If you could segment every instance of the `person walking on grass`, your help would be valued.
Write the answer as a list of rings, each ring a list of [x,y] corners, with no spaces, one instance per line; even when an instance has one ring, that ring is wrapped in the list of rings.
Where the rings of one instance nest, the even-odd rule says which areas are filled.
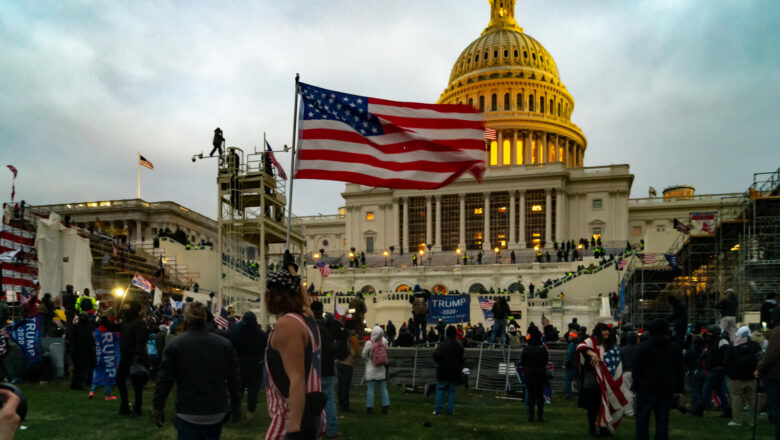
[[[341,438],[342,434],[338,430],[339,426],[337,410],[334,391],[336,381],[335,358],[336,355],[334,345],[340,332],[339,325],[331,315],[323,313],[323,304],[319,301],[313,301],[310,307],[318,326],[321,338],[322,348],[322,372],[321,376],[322,388],[327,398],[325,407],[326,423],[326,439],[332,439]]]
[[[679,399],[684,387],[684,370],[681,346],[669,334],[669,323],[663,319],[657,319],[650,324],[650,342],[641,345],[633,364],[632,377],[632,389],[636,394],[637,407],[636,414],[636,440],[649,440],[649,424],[651,411],[655,417],[655,440],[669,440],[669,418],[671,409]]]
[[[732,420],[727,426],[740,426],[746,422],[743,416],[743,408],[747,405],[751,407],[746,421],[752,426],[754,418],[754,404],[757,385],[754,377],[754,373],[758,365],[759,356],[761,352],[761,346],[750,339],[750,329],[746,326],[741,326],[736,333],[733,347],[729,348],[725,359],[726,373],[728,377],[729,395],[731,399]]]
[[[524,370],[523,379],[529,393],[528,414],[528,422],[534,422],[534,411],[538,406],[538,421],[543,422],[543,414],[545,402],[544,395],[544,389],[547,379],[547,366],[549,358],[549,353],[542,343],[542,335],[536,326],[528,329],[528,343],[524,348],[521,356],[521,360]]]
[[[207,320],[207,312],[205,306],[199,302],[187,303],[184,309],[184,333],[172,339],[165,348],[154,392],[154,400],[151,418],[158,428],[163,426],[166,398],[176,383],[175,425],[179,439],[199,439],[208,440],[221,438],[222,423],[231,417],[234,422],[240,421],[242,391],[238,357],[233,346],[228,340],[209,331],[206,326]],[[230,398],[230,407],[227,403],[228,394]]]
[[[260,389],[263,378],[263,360],[267,343],[267,336],[258,324],[256,315],[248,310],[242,317],[241,323],[233,334],[231,339],[237,353],[240,367],[241,379],[241,390],[246,389],[248,395],[246,421],[254,419]]]
[[[757,369],[754,373],[754,376],[761,379],[766,393],[768,409],[767,410],[770,420],[775,426],[775,440],[780,440],[780,318],[780,309],[775,309],[770,325],[770,329],[766,335],[768,343],[764,356],[759,363]]]
[[[464,363],[464,356],[465,350],[456,335],[456,328],[451,325],[446,328],[446,334],[444,342],[439,345],[433,354],[433,358],[437,365],[436,370],[437,383],[436,388],[436,402],[433,414],[438,415],[442,414],[444,403],[444,393],[448,394],[446,414],[450,416],[454,414],[454,407],[456,396],[456,391],[460,378]]]
[[[364,378],[367,386],[366,401],[366,410],[367,414],[372,414],[374,403],[374,393],[376,385],[379,385],[380,390],[383,414],[388,414],[390,402],[387,386],[387,372],[388,368],[387,341],[384,337],[382,328],[376,325],[372,331],[370,340],[365,343],[362,353],[362,356],[365,361],[366,367]]]

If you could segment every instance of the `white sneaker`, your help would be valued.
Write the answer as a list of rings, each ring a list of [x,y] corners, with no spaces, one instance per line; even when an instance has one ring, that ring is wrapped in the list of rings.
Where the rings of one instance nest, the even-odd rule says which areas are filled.
[[[742,424],[741,423],[737,423],[737,422],[732,421],[728,423],[728,426],[742,426]]]

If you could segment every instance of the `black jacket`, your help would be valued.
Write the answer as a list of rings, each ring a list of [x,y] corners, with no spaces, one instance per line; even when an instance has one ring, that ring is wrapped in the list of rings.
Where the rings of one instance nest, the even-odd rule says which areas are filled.
[[[241,371],[245,373],[261,371],[261,363],[264,358],[267,341],[267,334],[256,324],[249,324],[245,322],[240,325],[238,329],[232,336],[232,342],[234,346],[239,360]]]
[[[154,409],[164,409],[167,396],[176,382],[176,413],[192,415],[207,415],[227,412],[229,408],[225,397],[230,394],[231,408],[235,411],[240,410],[241,396],[239,363],[236,352],[232,344],[226,339],[209,332],[204,326],[197,326],[189,329],[184,333],[172,339],[166,346],[159,369],[154,394]]]
[[[437,364],[437,370],[436,375],[438,381],[458,382],[463,368],[465,351],[461,343],[456,338],[450,337],[445,339],[443,343],[438,346],[433,355],[433,359]]]
[[[683,392],[684,375],[682,351],[680,346],[668,335],[653,337],[649,342],[642,344],[632,369],[632,390],[636,392],[646,392],[658,395],[670,395]]]
[[[130,360],[146,365],[147,361],[147,345],[148,339],[143,321],[138,316],[122,324],[120,332],[120,358]]]
[[[754,380],[754,372],[757,368],[759,359],[759,354],[761,351],[761,346],[754,341],[750,341],[737,346],[729,347],[725,359],[726,373],[730,379],[741,380]]]
[[[386,334],[388,338],[395,338],[395,337],[397,333],[395,325],[391,323],[390,322],[387,326],[386,330]]]
[[[771,329],[773,311],[777,306],[777,302],[773,299],[769,299],[764,302],[761,307],[760,312],[760,322],[765,322]]]
[[[320,334],[322,351],[321,376],[326,377],[332,377],[336,375],[335,367],[336,351],[335,341],[340,337],[343,339],[347,336],[346,332],[342,332],[339,325],[333,317],[329,316],[324,319],[317,320]]]
[[[506,319],[509,313],[509,308],[507,303],[498,299],[494,304],[491,311],[492,311],[494,319],[499,320]]]
[[[547,350],[544,346],[535,344],[528,344],[523,349],[521,356],[521,360],[524,370],[524,379],[525,383],[534,382],[538,383],[546,381],[546,374],[549,357],[549,354]]]

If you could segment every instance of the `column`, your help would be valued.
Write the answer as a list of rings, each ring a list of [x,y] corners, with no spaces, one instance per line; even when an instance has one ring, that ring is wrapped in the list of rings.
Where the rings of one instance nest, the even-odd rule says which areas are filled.
[[[523,249],[526,248],[526,223],[525,210],[526,206],[525,199],[525,190],[521,190],[519,193],[519,207],[518,205],[519,213],[519,232],[518,247]]]
[[[497,129],[497,140],[496,138],[497,146],[497,165],[500,165],[499,166],[503,165],[503,133],[501,129]]]
[[[482,194],[484,198],[483,219],[483,227],[482,250],[490,250],[490,193],[486,192]]]
[[[548,150],[548,154],[551,162],[559,162],[558,151],[558,141],[557,136],[553,134],[554,135],[548,135],[549,141]],[[554,154],[550,155],[549,152],[550,148],[554,149]],[[553,159],[554,156],[554,161]]]
[[[515,191],[513,190],[509,192],[509,204],[510,202],[509,211],[509,239],[507,249],[514,249],[516,242],[516,232],[515,215],[516,211],[515,196]]]
[[[433,240],[432,219],[432,213],[431,196],[425,196],[426,204],[426,245],[431,244]]]
[[[545,192],[546,199],[545,212],[545,238],[544,236],[545,244],[544,248],[548,248],[552,247],[551,220],[552,220],[551,213],[552,204],[551,193],[551,189],[546,189]]]
[[[532,154],[533,134],[530,130],[523,133],[524,143],[524,164],[528,165],[532,164]]]
[[[400,247],[401,240],[399,228],[400,213],[399,206],[399,198],[393,198],[392,205],[392,209],[393,235],[388,246],[392,245]]]
[[[566,195],[561,189],[557,189],[556,194],[556,229],[555,233],[556,239],[559,243],[563,241],[564,237],[565,226],[564,222],[565,222],[567,218],[565,209],[566,203],[565,204]]]
[[[543,132],[542,132],[540,138],[541,136],[542,153],[541,157],[543,158],[541,163],[549,163],[549,158],[548,137],[547,133]]]
[[[512,164],[517,164],[517,160],[518,154],[517,147],[518,135],[517,130],[513,130],[513,139],[511,147],[511,156],[510,160]]]
[[[141,222],[140,220],[136,220],[136,247],[140,247],[142,243],[142,234],[143,236]]]
[[[459,247],[463,253],[466,249],[465,238],[465,194],[460,194],[459,199],[460,204],[459,211],[459,240],[458,249]]]
[[[433,250],[436,251],[441,251],[442,247],[442,243],[441,228],[442,224],[441,209],[441,195],[435,195],[435,214],[436,219],[435,226],[435,234]]]
[[[409,215],[409,202],[408,197],[403,197],[403,218],[402,241],[402,252],[407,252],[409,249],[409,239],[408,235],[409,227],[408,229]]]

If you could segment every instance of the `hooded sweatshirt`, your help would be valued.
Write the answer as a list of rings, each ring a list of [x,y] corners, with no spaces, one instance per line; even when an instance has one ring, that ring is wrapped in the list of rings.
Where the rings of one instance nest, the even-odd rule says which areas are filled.
[[[387,370],[385,366],[375,366],[371,361],[371,350],[374,344],[381,340],[383,344],[387,345],[387,341],[383,335],[383,330],[378,325],[373,328],[371,335],[371,339],[365,343],[362,353],[362,356],[365,361],[366,368],[365,373],[365,380],[369,381],[373,380],[377,381],[386,380],[387,376]]]

